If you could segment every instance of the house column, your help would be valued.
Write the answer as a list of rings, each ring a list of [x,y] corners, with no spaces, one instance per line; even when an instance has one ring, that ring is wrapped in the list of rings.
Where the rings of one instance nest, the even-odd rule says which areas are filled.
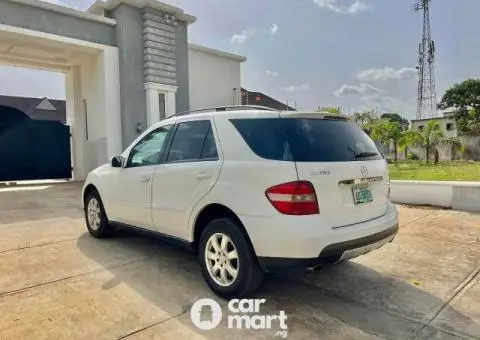
[[[72,177],[73,180],[84,180],[87,174],[87,170],[85,153],[86,133],[86,126],[85,115],[82,98],[81,89],[80,70],[78,66],[73,66],[67,73],[65,78],[66,82],[66,123],[70,126],[71,136],[71,162],[73,170]]]

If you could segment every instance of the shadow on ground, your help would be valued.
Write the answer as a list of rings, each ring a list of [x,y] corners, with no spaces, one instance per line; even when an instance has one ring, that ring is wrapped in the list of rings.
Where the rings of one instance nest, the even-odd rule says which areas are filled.
[[[300,273],[268,276],[256,296],[268,300],[263,314],[276,313],[280,310],[285,310],[288,316],[288,326],[289,338],[328,338],[351,338],[424,339],[453,339],[460,338],[459,331],[447,322],[442,325],[440,330],[428,324],[440,311],[445,312],[454,320],[456,325],[462,325],[465,333],[461,338],[467,338],[466,333],[472,337],[480,335],[480,326],[472,319],[445,305],[444,301],[406,282],[390,277],[384,276],[370,268],[354,262],[348,262],[340,265],[322,268],[319,272]],[[138,262],[110,269],[113,278],[103,284],[102,289],[109,290],[120,284],[126,284],[148,301],[178,320],[186,327],[198,333],[189,318],[189,308],[198,298],[211,297],[221,301],[213,295],[204,282],[195,255],[160,241],[149,239],[129,231],[121,231],[115,239],[98,240],[88,237],[80,237],[77,244],[82,253],[105,267],[105,260],[100,249],[108,242],[120,251],[127,249],[144,254],[146,259]],[[227,334],[230,339],[241,339],[246,335],[236,330],[227,332],[215,329],[204,336],[213,339],[223,339]],[[272,338],[271,332],[262,337],[254,333],[256,338]],[[161,326],[161,322],[152,325],[152,329]]]

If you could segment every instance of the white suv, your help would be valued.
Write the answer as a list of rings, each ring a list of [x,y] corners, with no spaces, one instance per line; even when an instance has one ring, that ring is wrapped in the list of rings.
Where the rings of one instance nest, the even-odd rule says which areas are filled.
[[[265,273],[297,266],[312,268],[323,264],[340,262],[363,254],[391,242],[398,231],[398,217],[396,209],[389,201],[389,176],[386,162],[371,139],[356,124],[341,117],[314,112],[275,111],[259,107],[225,107],[182,113],[156,123],[135,140],[121,155],[111,159],[110,163],[93,170],[87,177],[83,191],[83,198],[87,227],[92,237],[110,236],[116,227],[132,227],[166,237],[198,252],[203,274],[210,288],[222,297],[241,297],[251,294],[259,287]]]

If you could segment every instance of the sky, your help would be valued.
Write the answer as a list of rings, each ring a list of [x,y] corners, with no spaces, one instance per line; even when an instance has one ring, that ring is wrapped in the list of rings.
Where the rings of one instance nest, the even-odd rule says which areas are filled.
[[[242,86],[252,91],[259,91],[301,109],[311,110],[321,106],[339,106],[348,114],[367,109],[374,109],[380,112],[397,112],[410,119],[414,118],[416,103],[416,71],[418,47],[422,29],[422,16],[412,10],[414,0],[165,0],[165,2],[181,8],[187,13],[197,17],[197,21],[189,27],[189,42],[246,56],[247,60],[242,66]],[[435,71],[437,95],[439,99],[449,86],[464,79],[480,77],[480,40],[478,36],[478,15],[480,8],[480,0],[432,0],[432,35],[436,45]],[[0,66],[0,94],[46,97],[62,99],[65,95],[63,75],[45,72]],[[80,9],[87,9],[94,0],[48,0]]]

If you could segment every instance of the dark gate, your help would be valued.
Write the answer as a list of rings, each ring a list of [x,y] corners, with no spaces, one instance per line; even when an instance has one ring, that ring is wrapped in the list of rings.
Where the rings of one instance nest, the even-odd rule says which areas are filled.
[[[71,179],[70,131],[69,126],[65,125],[58,121],[33,120],[19,110],[10,107],[0,106],[0,181],[38,180],[43,179]]]

